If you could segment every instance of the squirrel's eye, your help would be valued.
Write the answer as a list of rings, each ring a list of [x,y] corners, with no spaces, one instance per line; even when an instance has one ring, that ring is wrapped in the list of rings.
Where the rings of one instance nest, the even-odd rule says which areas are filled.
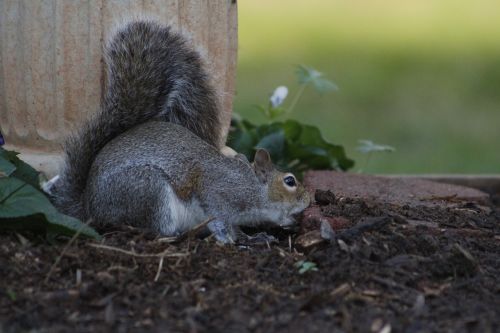
[[[296,182],[295,178],[292,176],[287,176],[284,178],[284,182],[287,186],[291,187],[295,187],[297,185]]]

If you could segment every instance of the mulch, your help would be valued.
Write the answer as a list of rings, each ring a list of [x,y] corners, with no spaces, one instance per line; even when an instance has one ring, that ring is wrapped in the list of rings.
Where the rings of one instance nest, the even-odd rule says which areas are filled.
[[[0,234],[0,332],[36,331],[41,332],[87,332],[91,331],[136,332],[378,332],[499,332],[500,326],[500,209],[491,203],[484,193],[470,189],[426,182],[410,183],[369,176],[331,173],[309,173],[304,180],[316,199],[314,205],[306,211],[299,229],[293,232],[273,229],[267,230],[280,240],[277,244],[222,246],[211,237],[200,238],[193,234],[180,241],[158,237],[146,231],[124,226],[102,229],[103,241],[78,239],[51,244],[37,235]],[[327,224],[329,231],[328,238],[322,231]]]

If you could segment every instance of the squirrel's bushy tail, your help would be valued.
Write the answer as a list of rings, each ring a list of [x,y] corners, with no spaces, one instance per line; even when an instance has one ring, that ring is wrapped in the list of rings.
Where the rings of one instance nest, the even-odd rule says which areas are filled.
[[[152,119],[164,120],[180,124],[211,144],[218,147],[222,144],[221,139],[219,114],[217,98],[198,53],[193,50],[180,35],[172,32],[168,27],[152,21],[138,21],[129,23],[117,31],[107,46],[105,54],[107,66],[107,90],[100,110],[87,121],[75,135],[69,137],[64,145],[65,162],[60,178],[52,190],[54,204],[64,213],[84,219],[82,198],[90,168],[97,153],[111,140],[134,126]]]

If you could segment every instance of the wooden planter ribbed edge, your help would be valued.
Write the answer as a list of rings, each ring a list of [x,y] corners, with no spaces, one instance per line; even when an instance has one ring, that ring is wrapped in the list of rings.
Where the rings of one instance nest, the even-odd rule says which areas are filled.
[[[227,134],[230,122],[235,81],[237,54],[237,7],[235,0],[95,0],[65,1],[49,0],[43,1],[7,0],[0,3],[0,128],[7,143],[6,148],[21,152],[21,158],[50,176],[56,174],[61,163],[61,144],[67,134],[77,128],[81,122],[98,109],[104,90],[105,75],[103,57],[103,46],[116,25],[131,18],[151,18],[168,24],[188,38],[201,54],[214,81],[222,107],[221,116],[225,125],[223,134]]]

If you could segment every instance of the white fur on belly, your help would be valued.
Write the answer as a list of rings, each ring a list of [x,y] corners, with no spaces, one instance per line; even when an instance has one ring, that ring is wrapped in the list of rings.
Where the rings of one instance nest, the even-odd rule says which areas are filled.
[[[183,201],[178,197],[170,186],[167,186],[163,192],[163,200],[164,204],[162,208],[160,224],[160,232],[165,235],[177,235],[186,231],[201,223],[206,219],[206,215],[197,200],[193,198],[189,201]]]

